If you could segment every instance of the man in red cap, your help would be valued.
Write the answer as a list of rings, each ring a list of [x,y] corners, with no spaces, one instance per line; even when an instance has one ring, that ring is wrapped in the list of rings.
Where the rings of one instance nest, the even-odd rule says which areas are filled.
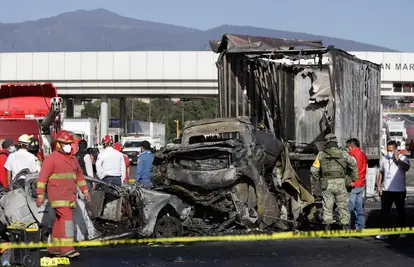
[[[44,203],[45,198],[46,188],[51,208],[55,209],[56,214],[52,234],[52,242],[67,242],[74,241],[74,228],[72,212],[76,205],[77,193],[77,186],[79,187],[85,198],[88,202],[90,199],[88,188],[82,170],[76,158],[71,153],[71,145],[74,140],[72,135],[68,131],[62,130],[56,137],[56,150],[45,159],[37,181],[37,197],[36,202],[38,207]],[[81,255],[71,246],[66,247],[54,247],[48,249],[49,253],[54,255],[65,256],[71,258]]]
[[[104,181],[118,186],[122,186],[123,181],[125,180],[126,172],[125,162],[124,157],[122,153],[114,149],[113,144],[114,146],[111,136],[107,135],[102,140],[102,142],[104,149],[100,154],[99,152],[98,158],[96,162],[97,176]]]
[[[118,142],[114,144],[114,149],[122,153],[123,154],[125,163],[126,171],[126,173],[125,177],[124,182],[129,182],[130,172],[130,163],[129,159],[127,155],[123,153],[122,152],[123,148],[121,143],[119,142]]]

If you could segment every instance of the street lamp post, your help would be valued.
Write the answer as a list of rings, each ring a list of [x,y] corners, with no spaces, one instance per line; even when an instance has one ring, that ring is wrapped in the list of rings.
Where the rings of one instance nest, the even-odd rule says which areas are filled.
[[[179,135],[179,120],[178,119],[176,120],[173,121],[176,123],[176,136],[178,139]]]

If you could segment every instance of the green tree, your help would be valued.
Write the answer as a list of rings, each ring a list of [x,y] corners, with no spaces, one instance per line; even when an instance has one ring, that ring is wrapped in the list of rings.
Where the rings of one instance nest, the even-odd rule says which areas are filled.
[[[99,117],[100,112],[99,107],[100,109],[99,104],[95,104],[97,103],[95,102],[90,101],[85,103],[82,111],[81,112],[81,116],[84,117],[96,118],[97,120]]]

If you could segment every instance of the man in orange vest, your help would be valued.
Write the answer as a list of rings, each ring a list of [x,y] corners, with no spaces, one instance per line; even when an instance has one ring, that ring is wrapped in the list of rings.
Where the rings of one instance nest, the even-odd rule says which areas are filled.
[[[114,149],[120,152],[123,154],[126,168],[126,175],[124,181],[125,182],[129,182],[130,172],[130,162],[128,156],[126,154],[122,153],[122,149],[123,149],[122,144],[119,142],[118,142],[114,144]]]
[[[45,198],[46,188],[51,208],[55,209],[56,214],[52,234],[52,241],[63,242],[74,241],[73,209],[75,208],[77,196],[77,186],[79,187],[85,198],[88,202],[90,199],[87,184],[84,178],[82,170],[76,158],[71,152],[71,145],[74,141],[73,135],[63,129],[56,137],[56,150],[47,157],[44,161],[37,182],[37,197],[36,202],[37,206],[41,206],[44,202]],[[72,258],[80,255],[72,245],[67,247],[54,247],[48,249],[49,253],[55,255],[64,256]]]

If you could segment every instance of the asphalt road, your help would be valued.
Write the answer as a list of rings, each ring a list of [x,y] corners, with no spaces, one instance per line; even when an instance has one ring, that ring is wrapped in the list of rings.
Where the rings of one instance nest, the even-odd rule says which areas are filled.
[[[373,266],[409,266],[414,264],[414,242],[410,239],[397,239],[390,242],[377,241],[372,238],[365,238],[306,239],[296,240],[282,240],[261,242],[257,241],[247,242],[198,243],[180,247],[147,247],[139,246],[131,247],[94,248],[82,249],[80,258],[72,260],[71,266],[84,267],[98,266],[103,267],[122,266],[145,267],[183,266],[251,266],[255,267],[268,266]]]
[[[136,165],[131,165],[130,168],[130,177],[131,179],[135,179],[136,177]]]

